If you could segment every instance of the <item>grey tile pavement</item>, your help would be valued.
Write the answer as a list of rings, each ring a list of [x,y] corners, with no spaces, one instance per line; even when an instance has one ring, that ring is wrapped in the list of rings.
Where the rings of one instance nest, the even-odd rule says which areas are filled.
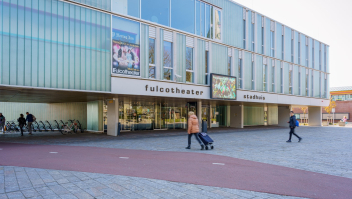
[[[19,181],[23,175],[30,176],[29,179],[34,178],[43,180],[48,179],[65,179],[71,176],[81,176],[80,180],[73,182],[68,182],[55,185],[48,185],[43,182],[40,186],[36,186],[27,180],[25,188],[20,188],[15,191],[11,190],[6,190],[0,195],[0,199],[40,198],[57,199],[78,199],[119,198],[119,199],[130,198],[164,199],[177,198],[215,198],[213,199],[222,198],[275,198],[273,199],[284,198],[291,199],[296,197],[283,196],[249,191],[198,185],[182,183],[151,179],[134,177],[104,174],[69,171],[51,170],[21,167],[5,166],[0,166],[0,177],[5,179],[5,187],[7,187],[7,183]],[[12,179],[9,181],[6,179]]]

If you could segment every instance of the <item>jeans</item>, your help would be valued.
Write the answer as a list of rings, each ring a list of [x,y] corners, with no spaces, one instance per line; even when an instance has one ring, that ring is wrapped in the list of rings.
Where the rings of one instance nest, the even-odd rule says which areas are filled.
[[[191,146],[191,139],[192,135],[194,135],[201,146],[203,145],[203,144],[199,137],[197,133],[190,133],[192,134],[188,134],[188,146]]]
[[[19,125],[21,133],[22,136],[23,134],[23,129],[24,125],[22,124],[20,125]]]
[[[32,134],[32,122],[28,122],[27,125],[29,132],[29,134]]]
[[[294,129],[296,128],[290,128],[290,135],[289,140],[291,140],[292,136],[292,134],[296,136],[296,137],[300,139],[300,138],[296,133],[295,135]]]

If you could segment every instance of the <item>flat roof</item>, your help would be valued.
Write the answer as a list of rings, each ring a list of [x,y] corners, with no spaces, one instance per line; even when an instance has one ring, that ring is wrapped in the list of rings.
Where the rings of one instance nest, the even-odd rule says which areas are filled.
[[[343,87],[332,87],[331,86],[330,91],[348,91],[352,90],[352,86],[345,86]]]

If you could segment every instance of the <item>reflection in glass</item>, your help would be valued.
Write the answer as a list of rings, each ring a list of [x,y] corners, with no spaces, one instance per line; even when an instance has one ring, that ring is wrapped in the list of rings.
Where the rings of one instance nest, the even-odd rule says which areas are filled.
[[[192,82],[194,82],[193,73],[193,48],[187,47],[186,50],[186,82],[194,83]]]
[[[119,13],[119,14],[128,15],[139,18],[140,9],[139,7],[140,5],[139,0],[112,0],[112,12]]]
[[[172,80],[173,74],[173,69],[168,68],[164,68],[164,80]]]
[[[171,27],[188,32],[193,33],[195,33],[195,4],[194,0],[172,0],[171,3],[171,21],[172,19]]]
[[[205,7],[206,7],[205,10],[206,12],[205,16],[206,14],[205,19],[205,33],[207,38],[212,38],[211,36],[210,21],[210,16],[211,18],[210,11],[211,11],[210,8],[211,6],[206,4]]]
[[[219,10],[215,10],[215,39],[221,40],[221,19],[222,21],[221,16],[221,11]]]
[[[163,58],[164,76],[163,80],[173,80],[173,67],[172,63],[173,59],[172,56],[173,52],[172,47],[172,43],[170,42],[164,41],[164,47]]]
[[[149,64],[155,64],[155,39],[149,38]]]
[[[169,0],[141,0],[141,6],[142,10],[141,11],[142,19],[144,19],[153,22],[163,25],[168,26],[170,26],[170,16],[169,18],[170,12],[170,4]]]

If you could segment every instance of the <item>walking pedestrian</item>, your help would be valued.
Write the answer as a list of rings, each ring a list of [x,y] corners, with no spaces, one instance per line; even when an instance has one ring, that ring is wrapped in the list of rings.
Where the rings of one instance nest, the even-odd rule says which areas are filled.
[[[198,136],[199,130],[199,124],[198,119],[196,115],[195,116],[193,111],[189,112],[188,127],[188,147],[187,145],[186,149],[191,149],[191,139],[193,134],[201,146],[201,150],[204,150],[204,145]]]
[[[289,140],[285,141],[287,142],[291,142],[292,134],[296,136],[299,140],[298,142],[299,142],[303,139],[296,134],[295,133],[294,131],[296,126],[296,118],[293,111],[291,111],[290,113],[291,117],[290,115],[290,120],[288,121],[290,129],[290,133]]]
[[[23,114],[20,114],[20,116],[17,121],[18,121],[21,133],[21,136],[23,136],[23,128],[25,124],[26,126],[26,119],[25,119]]]
[[[35,117],[31,114],[28,112],[26,112],[26,116],[27,114],[26,119],[26,120],[28,123],[27,124],[30,136],[31,134],[32,136],[32,124],[34,120]]]
[[[4,130],[6,120],[4,115],[1,113],[0,114],[0,130],[3,131],[4,134],[5,130],[5,128]]]

